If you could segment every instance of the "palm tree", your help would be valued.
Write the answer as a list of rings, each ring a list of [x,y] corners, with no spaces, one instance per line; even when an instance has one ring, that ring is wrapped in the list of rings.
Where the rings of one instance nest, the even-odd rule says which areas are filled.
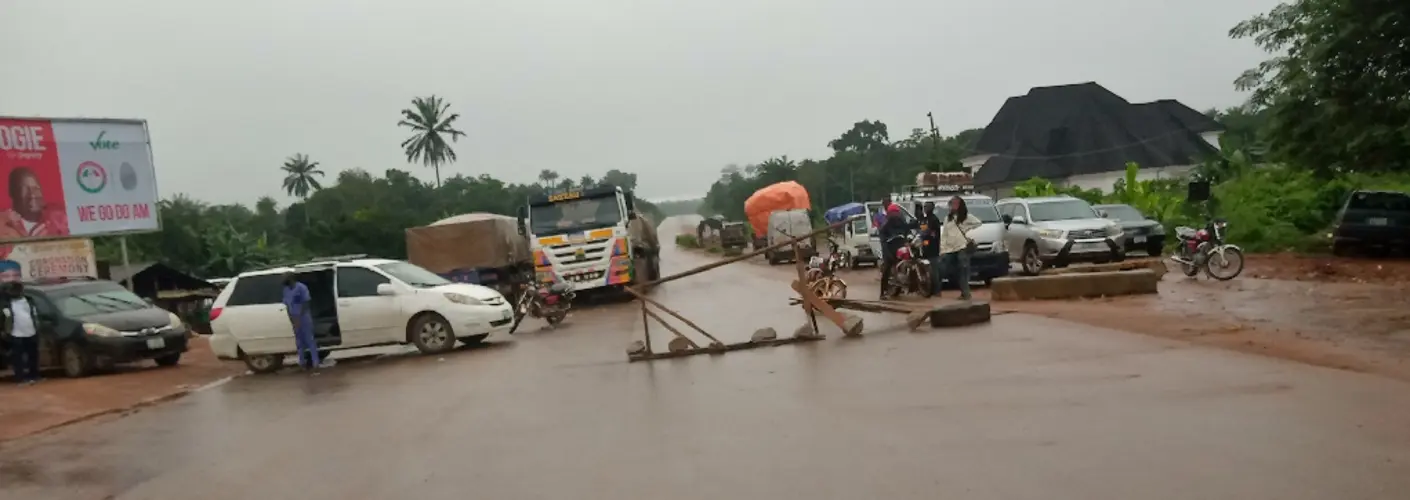
[[[420,161],[425,165],[431,166],[435,171],[437,187],[441,184],[439,168],[444,163],[456,161],[457,157],[454,151],[446,141],[447,135],[452,143],[467,134],[452,127],[459,116],[448,111],[450,105],[437,96],[433,95],[429,97],[419,97],[412,100],[413,108],[401,110],[403,118],[397,125],[413,129],[413,135],[401,143],[406,155],[408,162]]]
[[[311,192],[322,188],[321,183],[315,178],[323,176],[324,172],[319,169],[319,163],[310,161],[309,156],[302,154],[295,154],[286,160],[280,169],[286,173],[282,186],[288,194],[295,196],[306,201]]]
[[[544,187],[549,188],[553,187],[556,181],[560,178],[560,174],[555,171],[548,169],[542,169],[538,177]]]

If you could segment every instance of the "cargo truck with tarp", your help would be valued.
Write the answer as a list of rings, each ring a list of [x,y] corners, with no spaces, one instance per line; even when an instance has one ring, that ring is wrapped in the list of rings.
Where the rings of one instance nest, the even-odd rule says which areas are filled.
[[[744,211],[755,235],[754,246],[756,250],[765,248],[811,232],[811,221],[808,215],[811,204],[809,195],[802,185],[792,180],[767,186],[756,191],[744,202]],[[794,249],[790,246],[766,252],[765,256],[770,264],[794,260]],[[803,259],[810,257],[815,252],[812,240],[804,240],[797,245]]]
[[[515,218],[491,213],[469,213],[446,218],[426,226],[406,229],[406,242],[408,261],[452,281],[477,284],[494,288],[504,294],[510,294],[519,277],[528,273],[532,266],[527,240],[517,231]]]

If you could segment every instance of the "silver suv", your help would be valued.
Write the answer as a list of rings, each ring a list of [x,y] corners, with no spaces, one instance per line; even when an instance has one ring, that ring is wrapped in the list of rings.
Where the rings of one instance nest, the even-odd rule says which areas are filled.
[[[1124,258],[1124,241],[1122,228],[1111,220],[1104,218],[1086,201],[1065,195],[1046,197],[1001,199],[996,205],[1008,230],[1006,238],[1010,259],[1020,263],[1025,274],[1036,275],[1045,267],[1062,267],[1074,262],[1100,262],[1119,261]]]

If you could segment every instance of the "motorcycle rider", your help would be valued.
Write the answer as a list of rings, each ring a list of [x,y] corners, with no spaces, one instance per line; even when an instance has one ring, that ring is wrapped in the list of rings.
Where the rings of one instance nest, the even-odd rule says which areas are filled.
[[[939,295],[941,287],[942,279],[939,262],[941,245],[940,241],[942,222],[934,213],[935,202],[925,202],[923,206],[923,214],[919,220],[919,227],[923,238],[922,257],[929,262],[928,270],[932,295]]]
[[[893,203],[886,206],[886,216],[885,221],[878,230],[878,235],[882,242],[881,287],[880,299],[887,300],[891,275],[897,262],[896,254],[898,250],[907,244],[906,234],[918,227],[916,223],[907,221],[903,218],[900,206]]]

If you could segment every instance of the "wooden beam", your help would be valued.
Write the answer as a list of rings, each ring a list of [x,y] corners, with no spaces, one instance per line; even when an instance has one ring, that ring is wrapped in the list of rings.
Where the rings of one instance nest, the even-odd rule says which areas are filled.
[[[645,302],[640,302],[642,314],[644,333],[644,343],[647,354],[653,352],[651,337],[649,327],[648,314],[647,307]]]
[[[802,297],[806,305],[817,311],[845,332],[847,331],[846,325],[846,318],[835,310],[826,302],[813,293],[811,289],[798,280],[794,280],[791,285],[794,290]]]
[[[752,341],[733,344],[723,344],[676,352],[649,353],[629,355],[629,362],[675,358],[705,354],[714,354],[733,351],[789,344],[810,341],[820,340],[824,337],[819,336],[815,337],[792,337],[756,342]]]
[[[684,317],[678,313],[647,297],[643,294],[632,287],[627,287],[623,288],[638,299],[646,303],[656,307],[689,326],[711,340],[715,344],[722,344],[719,340],[694,323]],[[647,314],[655,314],[649,312]]]
[[[690,276],[712,269],[758,256],[765,252],[792,245],[819,234],[841,227],[850,222],[851,218],[832,225],[817,229],[805,235],[799,236],[770,246],[737,256],[714,262],[672,275],[659,278],[655,280],[635,285],[634,287],[643,289]]]
[[[654,312],[644,309],[646,315],[660,323],[664,327],[678,337],[683,339],[689,343],[694,348],[700,348],[700,346],[673,326],[668,323],[662,318]]]

